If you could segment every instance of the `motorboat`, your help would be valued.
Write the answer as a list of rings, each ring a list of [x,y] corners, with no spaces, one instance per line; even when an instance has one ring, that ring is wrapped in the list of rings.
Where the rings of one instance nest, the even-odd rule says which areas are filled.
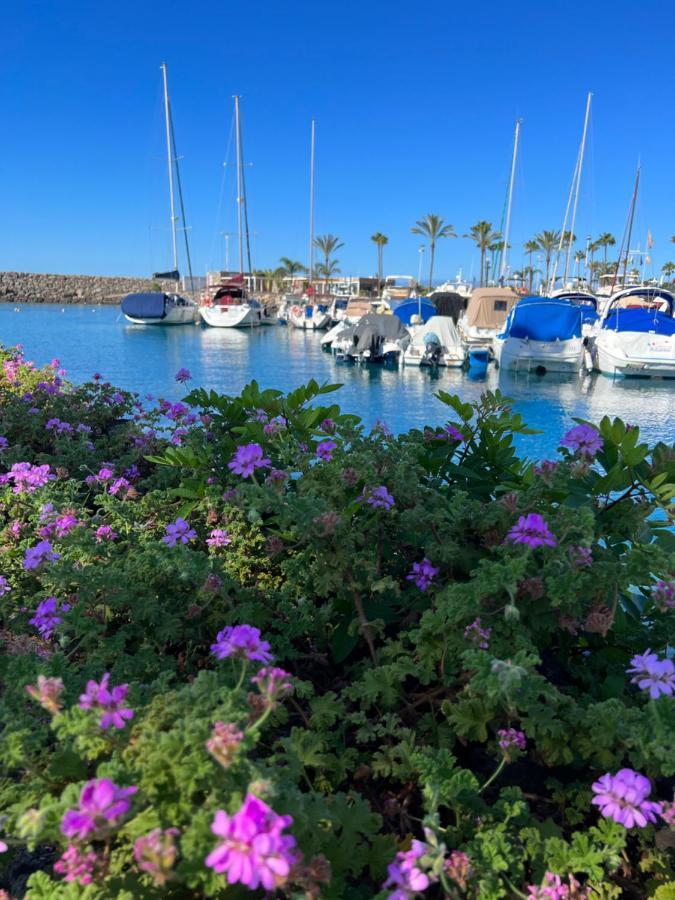
[[[321,341],[322,349],[327,350],[331,350],[333,343],[346,329],[360,321],[364,316],[373,313],[376,304],[368,298],[362,297],[356,297],[348,301],[343,313],[342,318],[334,325],[322,336]],[[392,314],[387,309],[387,314]]]
[[[437,290],[428,295],[428,299],[433,302],[437,315],[451,317],[456,325],[465,312],[468,298],[457,292]]]
[[[664,288],[639,286],[625,288],[612,296],[603,315],[593,348],[593,367],[605,375],[675,378],[675,296]]]
[[[391,315],[370,313],[361,318],[357,323],[344,329],[332,342],[332,351],[338,358],[361,362],[397,362],[410,343],[410,334],[398,317]]]
[[[295,328],[306,330],[323,330],[329,326],[331,319],[329,305],[325,303],[314,301],[301,304],[296,303],[288,308],[288,324]]]
[[[406,326],[423,324],[428,321],[431,317],[436,316],[436,306],[426,298],[419,296],[411,296],[410,298],[396,303],[392,305],[392,311]]]
[[[386,277],[382,288],[381,299],[392,308],[398,303],[409,298],[416,289],[416,281],[412,276],[406,275],[391,275]]]
[[[457,294],[466,302],[470,296],[472,291],[472,287],[471,283],[463,279],[463,274],[461,268],[455,279],[451,281],[446,281],[433,290],[428,297],[435,303],[439,295],[450,294]]]
[[[583,334],[583,307],[563,299],[532,296],[522,299],[510,312],[503,331],[493,339],[493,352],[497,363],[501,369],[520,372],[525,371],[565,373],[577,373],[583,368],[585,349]]]
[[[582,311],[582,332],[585,337],[589,337],[593,335],[600,317],[598,310],[598,301],[595,295],[588,291],[577,289],[560,289],[550,294],[552,299],[564,301],[580,307]]]
[[[457,327],[450,316],[431,316],[425,323],[410,327],[411,341],[403,355],[403,361],[405,365],[429,366],[433,367],[440,366],[459,368],[463,366],[466,356]]]
[[[176,293],[159,292],[132,293],[125,296],[122,301],[121,308],[126,319],[133,324],[146,325],[176,325],[191,324],[195,322],[197,317],[197,306],[195,302]]]
[[[499,287],[476,288],[469,299],[465,314],[459,319],[458,326],[463,341],[468,348],[479,346],[491,347],[494,338],[502,329],[511,310],[521,298],[512,289]]]
[[[216,285],[215,290],[209,292],[203,300],[199,308],[199,312],[204,322],[211,327],[227,328],[242,327],[251,328],[261,325],[264,313],[264,309],[258,300],[249,296],[243,275],[236,275]]]

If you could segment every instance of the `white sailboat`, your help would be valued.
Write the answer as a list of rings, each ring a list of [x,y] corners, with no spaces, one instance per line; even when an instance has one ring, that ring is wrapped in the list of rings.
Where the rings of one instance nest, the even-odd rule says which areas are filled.
[[[123,313],[128,322],[140,325],[177,325],[194,323],[197,318],[197,305],[195,301],[176,292],[155,291],[155,292],[132,293],[124,297],[121,304]],[[165,120],[170,204],[173,259],[173,270],[165,273],[156,273],[152,278],[179,282],[175,199],[174,168],[177,175],[178,161],[175,151],[175,142],[168,89],[167,65],[163,63],[161,67],[163,79]],[[181,185],[179,175],[177,181],[183,225],[185,220]],[[190,280],[192,284],[192,275],[186,234],[186,253]]]
[[[249,295],[244,274],[244,250],[243,215],[246,211],[246,197],[243,178],[243,166],[239,96],[234,96],[237,170],[237,209],[239,274],[224,280],[202,301],[199,310],[202,319],[208,326],[221,328],[256,327],[262,324],[265,312],[261,304]],[[248,242],[248,221],[247,219],[246,234]]]

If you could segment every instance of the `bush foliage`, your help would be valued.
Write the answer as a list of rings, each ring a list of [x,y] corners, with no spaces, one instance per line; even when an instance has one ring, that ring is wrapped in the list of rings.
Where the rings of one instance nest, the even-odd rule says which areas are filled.
[[[0,588],[2,594],[0,731],[2,842],[0,881],[13,897],[47,898],[276,896],[289,898],[524,897],[675,897],[675,696],[675,676],[669,646],[675,616],[674,449],[642,444],[638,430],[618,420],[576,424],[555,460],[533,463],[517,454],[513,436],[528,430],[505,396],[487,392],[475,406],[441,392],[449,424],[392,437],[384,424],[369,432],[331,400],[337,386],[311,383],[286,395],[251,384],[236,398],[193,389],[180,404],[144,401],[99,379],[78,387],[65,383],[58,361],[39,371],[14,350],[0,353]]]

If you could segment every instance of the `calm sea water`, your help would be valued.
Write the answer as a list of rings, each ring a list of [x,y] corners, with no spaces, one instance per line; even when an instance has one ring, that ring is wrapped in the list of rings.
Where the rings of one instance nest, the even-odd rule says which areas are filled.
[[[254,377],[262,386],[289,390],[309,380],[339,382],[345,386],[333,396],[346,411],[360,415],[368,426],[381,418],[396,432],[426,424],[437,425],[446,421],[445,407],[433,395],[439,389],[458,394],[466,401],[477,400],[484,389],[498,387],[515,401],[515,406],[530,426],[541,430],[542,434],[520,438],[521,450],[532,458],[551,454],[574,416],[597,420],[606,414],[640,426],[648,440],[675,442],[675,382],[609,379],[604,377],[513,376],[490,367],[488,377],[476,381],[456,370],[432,372],[423,369],[341,364],[321,350],[319,335],[281,327],[264,327],[252,331],[195,327],[146,327],[127,324],[116,308],[103,306],[69,306],[25,305],[17,313],[10,305],[0,305],[0,344],[24,344],[26,356],[41,365],[58,356],[70,379],[79,383],[97,372],[118,386],[175,400],[185,395],[185,389],[173,379],[178,368],[187,367],[194,376],[190,386],[200,386],[226,393],[236,393]]]

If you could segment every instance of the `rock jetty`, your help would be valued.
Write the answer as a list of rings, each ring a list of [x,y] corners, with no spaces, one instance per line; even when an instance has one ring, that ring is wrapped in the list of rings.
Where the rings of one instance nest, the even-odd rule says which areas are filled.
[[[172,291],[176,289],[175,282],[132,277],[43,274],[12,272],[0,272],[0,303],[18,304],[23,303],[90,304],[117,304],[125,294],[137,291],[159,290]]]

